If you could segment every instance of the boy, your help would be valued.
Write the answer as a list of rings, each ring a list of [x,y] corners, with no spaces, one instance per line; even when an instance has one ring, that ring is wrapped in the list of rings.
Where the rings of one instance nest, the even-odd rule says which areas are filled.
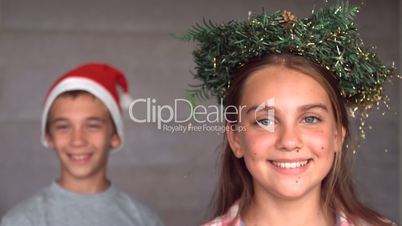
[[[55,151],[60,162],[60,178],[32,198],[18,205],[3,217],[1,226],[51,226],[55,225],[76,226],[111,226],[162,225],[159,219],[149,210],[137,202],[132,200],[124,193],[115,188],[106,177],[107,162],[110,151],[120,148],[123,142],[122,108],[120,104],[125,105],[129,104],[127,82],[125,76],[113,67],[103,64],[86,64],[75,69],[60,78],[53,84],[48,93],[42,117],[42,141],[45,146]]]

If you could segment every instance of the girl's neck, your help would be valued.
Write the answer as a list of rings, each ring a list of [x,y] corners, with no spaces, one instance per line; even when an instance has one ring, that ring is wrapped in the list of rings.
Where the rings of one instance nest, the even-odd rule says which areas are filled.
[[[312,194],[308,194],[300,198],[294,199],[284,199],[268,194],[262,194],[256,193],[248,209],[246,209],[242,215],[243,220],[247,226],[258,226],[262,225],[277,226],[281,225],[302,226],[333,226],[336,222],[335,217],[322,206],[319,192],[309,192]]]

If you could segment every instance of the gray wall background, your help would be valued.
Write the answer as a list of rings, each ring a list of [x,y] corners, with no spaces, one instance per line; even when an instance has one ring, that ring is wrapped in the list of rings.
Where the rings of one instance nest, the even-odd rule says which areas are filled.
[[[96,1],[68,0],[0,0],[0,216],[17,203],[38,191],[58,175],[58,162],[54,154],[40,145],[40,117],[44,95],[51,83],[61,74],[82,63],[96,61],[107,62],[121,69],[129,77],[133,98],[155,98],[158,104],[172,104],[175,98],[183,98],[188,84],[196,84],[189,71],[193,68],[191,52],[192,44],[176,40],[171,34],[184,31],[204,18],[220,22],[235,18],[246,18],[248,11],[260,12],[262,8],[268,11],[290,9],[300,17],[307,16],[314,7],[318,8],[323,1],[313,0],[294,1],[288,0],[226,0],[218,1],[150,0],[146,1],[124,0],[100,0]],[[200,224],[207,218],[209,201],[215,185],[217,156],[221,149],[222,135],[213,132],[173,134],[158,130],[155,124],[140,124],[132,122],[126,114],[126,145],[123,151],[112,154],[109,166],[111,180],[120,188],[157,211],[167,225],[183,226]],[[399,166],[402,124],[400,119],[402,94],[397,88],[402,86],[401,82],[395,82],[385,90],[391,98],[391,111],[386,114],[372,113],[369,122],[374,129],[368,131],[366,142],[362,144],[356,156],[355,168],[359,192],[363,201],[397,222],[402,215],[400,205],[401,172]],[[366,43],[377,47],[379,55],[388,63],[395,61],[398,65],[402,65],[398,55],[402,52],[401,42],[402,6],[398,0],[367,0],[356,20]]]

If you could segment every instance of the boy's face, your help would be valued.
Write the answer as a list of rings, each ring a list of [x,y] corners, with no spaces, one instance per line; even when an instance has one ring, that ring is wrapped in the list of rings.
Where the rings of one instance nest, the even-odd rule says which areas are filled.
[[[99,178],[106,176],[106,167],[109,150],[120,146],[121,141],[114,128],[113,122],[107,109],[101,101],[92,95],[83,93],[75,97],[69,96],[60,96],[54,102],[49,113],[47,140],[49,147],[56,151],[61,164],[61,180],[69,179],[76,180]]]

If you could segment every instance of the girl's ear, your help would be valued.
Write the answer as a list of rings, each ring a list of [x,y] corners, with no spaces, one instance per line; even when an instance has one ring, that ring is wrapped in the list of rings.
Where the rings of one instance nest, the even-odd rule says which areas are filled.
[[[342,148],[344,141],[346,133],[346,131],[344,127],[342,126],[340,130],[341,132],[342,133],[337,132],[339,131],[339,129],[336,131],[335,136],[336,141],[335,141],[336,143],[335,152],[338,152],[342,150]]]
[[[238,158],[242,158],[244,155],[244,153],[241,147],[241,140],[240,135],[241,137],[241,132],[238,131],[237,126],[236,124],[228,124],[230,123],[226,124],[227,138],[229,144],[234,155]]]

